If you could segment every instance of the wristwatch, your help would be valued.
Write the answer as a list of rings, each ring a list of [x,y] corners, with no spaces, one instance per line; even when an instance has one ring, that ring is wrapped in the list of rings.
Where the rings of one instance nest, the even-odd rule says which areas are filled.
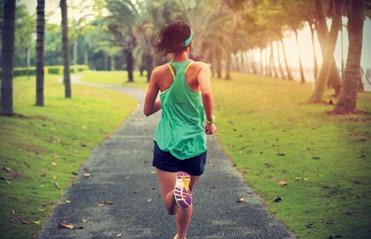
[[[213,115],[211,120],[207,119],[207,124],[215,124],[215,116]]]

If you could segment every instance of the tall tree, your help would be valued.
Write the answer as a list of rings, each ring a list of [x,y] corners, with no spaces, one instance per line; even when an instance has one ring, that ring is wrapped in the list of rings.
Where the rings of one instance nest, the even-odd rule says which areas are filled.
[[[349,40],[348,53],[344,76],[344,80],[342,89],[340,94],[339,99],[333,111],[334,113],[339,114],[356,113],[356,106],[358,87],[359,82],[361,77],[360,72],[360,63],[362,48],[363,29],[364,19],[364,0],[351,0],[350,3],[350,11],[348,15],[349,22],[348,23],[348,36]]]
[[[13,107],[13,58],[14,54],[15,34],[15,22],[16,0],[4,0],[3,11],[2,34],[2,50],[1,73],[1,87],[0,110],[0,114],[5,115],[10,115],[14,114]]]
[[[340,90],[340,87],[335,85],[339,81],[333,78],[338,77],[334,59],[334,54],[337,37],[341,26],[341,21],[342,7],[343,3],[342,0],[333,0],[333,5],[331,9],[333,10],[333,14],[330,32],[328,32],[326,21],[326,17],[324,12],[323,5],[322,1],[318,0],[314,0],[314,4],[316,12],[316,19],[317,23],[316,25],[317,33],[320,44],[323,57],[323,61],[318,78],[315,81],[314,87],[310,98],[307,103],[322,103],[323,101],[322,97],[330,79],[332,79],[332,82],[337,91]]]
[[[37,10],[36,8],[37,16],[37,34],[36,57],[36,105],[39,106],[43,106],[44,104],[44,44],[45,22],[45,0],[38,0],[37,3]]]
[[[107,0],[107,7],[111,14],[107,18],[109,24],[109,30],[113,33],[115,41],[122,46],[122,50],[126,65],[126,69],[128,74],[127,79],[128,82],[133,82],[134,80],[133,69],[134,71],[134,60],[133,51],[137,44],[137,40],[134,34],[134,26],[140,12],[137,8],[137,5],[131,0],[126,0],[122,1],[116,0]]]
[[[62,51],[63,59],[64,71],[64,75],[63,80],[65,88],[65,98],[70,98],[72,97],[71,88],[70,75],[69,54],[68,32],[68,22],[67,7],[66,0],[60,0],[60,4],[62,20],[61,19],[62,37]]]

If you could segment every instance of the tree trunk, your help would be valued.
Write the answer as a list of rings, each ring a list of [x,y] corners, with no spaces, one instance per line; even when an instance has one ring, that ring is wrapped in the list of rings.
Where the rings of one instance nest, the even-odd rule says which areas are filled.
[[[308,23],[309,23],[310,30],[311,34],[311,38],[313,53],[313,68],[314,66],[313,71],[314,79],[316,79],[318,75],[318,65],[316,53],[316,50],[314,36],[314,28],[313,23],[309,21]]]
[[[221,50],[219,49],[217,49],[216,60],[216,64],[217,78],[220,78],[218,79],[222,78],[222,71],[221,67],[222,69],[221,58]]]
[[[305,78],[303,69],[301,56],[300,51],[299,41],[298,37],[298,33],[296,29],[294,30],[296,42],[297,47],[298,57],[300,72],[300,82],[301,84],[305,83]]]
[[[130,49],[125,49],[126,66],[127,74],[128,72],[128,77],[127,82],[134,82],[133,72],[134,60],[132,52]]]
[[[265,48],[264,52],[264,56],[265,68],[264,66],[265,70],[265,75],[270,76],[271,76],[270,67],[268,54],[268,50],[269,49]]]
[[[152,74],[153,66],[153,59],[151,54],[146,54],[145,61],[145,67],[147,74],[147,82],[151,81],[150,80],[151,74]]]
[[[322,54],[322,58],[325,59],[326,51],[331,44],[330,41],[330,34],[326,23],[326,19],[321,1],[317,0],[314,2],[317,15],[316,16],[316,22],[315,27],[317,31],[317,35],[320,45],[321,52]],[[327,82],[325,85],[328,87],[333,87],[335,91],[335,95],[338,95],[340,93],[341,85],[341,81],[340,76],[335,64],[335,59],[332,53],[331,61],[333,62],[329,66],[330,74],[326,80]],[[335,0],[335,5],[332,6],[335,11],[335,13],[340,14],[339,11],[341,11],[342,4],[339,0]],[[334,20],[331,29],[336,26]],[[318,75],[314,82],[316,83],[320,75]],[[339,18],[341,28],[341,17],[340,20]]]
[[[256,63],[255,54],[254,50],[252,50],[252,54],[251,55],[252,59],[251,64],[252,72],[253,74],[257,74],[257,70]]]
[[[323,61],[319,75],[315,82],[313,91],[308,103],[322,103],[323,101],[322,97],[324,92],[330,76],[334,73],[335,67],[334,56],[334,52],[337,38],[341,25],[341,18],[342,4],[341,0],[335,0],[335,12],[333,17],[331,29],[329,35],[327,31],[326,20],[323,11],[322,2],[319,0],[315,0],[316,11],[318,24],[317,25],[317,33],[321,43],[322,40],[321,48],[323,56]]]
[[[280,40],[280,41],[282,49],[284,61],[286,69],[287,75],[287,79],[289,80],[293,80],[290,70],[289,65],[288,67],[288,62],[287,60],[285,47],[283,41],[281,37]]]
[[[43,106],[44,104],[44,45],[45,23],[45,0],[38,0],[37,3],[37,35],[36,58],[36,105],[39,106]]]
[[[245,67],[245,58],[244,60],[245,55],[244,53],[246,52],[239,52],[238,55],[240,63],[240,70],[242,71]]]
[[[31,65],[31,46],[29,46],[26,51],[26,65],[28,69]]]
[[[249,56],[250,50],[248,51],[246,51],[243,56],[244,62],[244,68],[246,68],[246,72],[249,73],[251,73],[250,61]]]
[[[349,23],[348,24],[348,33],[349,43],[347,60],[345,69],[343,86],[338,100],[333,112],[338,114],[356,113],[356,105],[358,88],[358,84],[360,80],[361,75],[360,74],[360,63],[362,48],[363,29],[364,17],[364,0],[351,0],[350,12],[348,14]]]
[[[260,74],[263,75],[263,50],[260,46]]]
[[[270,42],[270,52],[271,50],[270,59],[271,69],[273,69],[274,77],[277,78],[278,78],[278,74],[275,66],[274,55],[273,44],[274,43]]]
[[[241,70],[241,65],[240,67],[241,62],[240,61],[239,54],[237,53],[233,55],[235,56],[234,59],[235,57],[236,67],[236,71],[240,72]]]
[[[279,43],[277,41],[276,43],[278,63],[278,66],[280,74],[282,79],[285,79],[286,77],[283,70],[281,62],[280,51]]]
[[[16,0],[3,0],[3,11],[2,34],[2,48],[1,52],[2,57],[1,66],[1,93],[0,104],[1,102],[0,111],[1,115],[14,115],[13,108],[13,68],[14,64],[13,59],[14,55],[15,33],[15,22]]]
[[[113,71],[115,70],[115,61],[114,57],[116,56],[110,56],[110,70]]]
[[[227,55],[226,64],[226,73],[225,78],[226,80],[230,80],[231,78],[230,71],[231,73],[231,54],[229,54]]]
[[[84,64],[88,66],[89,66],[89,60],[88,53],[88,49],[86,49],[84,55]]]
[[[78,43],[76,38],[75,41],[73,43],[73,65],[77,65],[77,57]]]
[[[67,7],[66,0],[60,0],[60,4],[62,20],[61,22],[62,28],[62,53],[63,57],[64,73],[65,96],[65,98],[70,98],[72,97],[71,88],[70,75],[69,54],[68,32],[68,27],[67,20],[68,22]]]
[[[211,47],[209,58],[210,58],[211,68],[211,77],[214,78],[215,76],[215,48],[213,47]]]

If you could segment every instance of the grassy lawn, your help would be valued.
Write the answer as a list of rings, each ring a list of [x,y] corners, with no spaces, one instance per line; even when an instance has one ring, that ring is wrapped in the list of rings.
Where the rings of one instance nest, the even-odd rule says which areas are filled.
[[[15,96],[14,94],[15,111],[22,115],[14,117],[0,117],[0,195],[1,199],[0,208],[0,232],[1,238],[34,238],[45,222],[53,207],[59,202],[61,197],[74,180],[81,165],[89,156],[92,150],[110,133],[117,128],[134,109],[137,103],[134,99],[121,93],[84,86],[72,85],[73,99],[64,99],[64,87],[57,81],[62,76],[47,76],[45,88],[46,107],[34,107],[35,89],[34,78],[19,77],[14,80]]]
[[[146,89],[147,83],[146,73],[145,71],[143,76],[140,76],[140,75],[139,71],[134,71],[134,82],[127,82],[127,72],[125,71],[86,71],[82,73],[82,76],[81,80],[88,82],[94,83],[105,84],[113,84],[123,86],[141,88]]]
[[[247,181],[265,201],[269,209],[273,213],[301,238],[335,238],[339,236],[343,238],[371,238],[371,202],[371,115],[329,116],[323,113],[334,108],[330,105],[309,105],[303,104],[309,97],[311,90],[311,84],[301,85],[297,83],[262,77],[239,74],[234,74],[232,81],[220,80],[212,80],[216,102],[216,113],[219,139],[225,152],[230,156]],[[371,93],[359,94],[358,108],[371,113]],[[280,186],[278,182],[285,179],[287,186]],[[280,197],[282,201],[274,202],[275,197]]]

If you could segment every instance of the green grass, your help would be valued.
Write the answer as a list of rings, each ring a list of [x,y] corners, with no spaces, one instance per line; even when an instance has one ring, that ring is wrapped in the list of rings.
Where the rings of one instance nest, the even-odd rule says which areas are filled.
[[[73,99],[64,99],[64,87],[57,81],[62,76],[47,76],[45,87],[45,107],[34,107],[35,89],[34,78],[18,77],[14,80],[15,96],[14,94],[15,111],[21,115],[13,117],[0,117],[0,199],[0,232],[1,238],[35,238],[53,208],[76,177],[75,175],[84,161],[88,158],[92,150],[110,133],[119,126],[134,109],[137,102],[132,98],[121,93],[91,87],[74,85],[72,87]]]
[[[143,76],[140,76],[140,75],[139,71],[134,71],[134,82],[127,82],[127,72],[125,71],[86,71],[82,73],[82,77],[81,80],[88,82],[102,84],[112,84],[121,86],[134,87],[139,88],[146,89],[147,83],[146,73],[145,71]]]
[[[311,105],[303,104],[309,97],[311,90],[311,84],[301,84],[263,77],[239,74],[234,74],[232,81],[212,80],[216,102],[216,115],[219,139],[225,152],[230,156],[247,181],[265,201],[268,208],[296,234],[301,238],[328,238],[332,236],[340,235],[344,238],[370,238],[371,204],[371,115],[353,115],[343,116],[327,115],[323,113],[334,108],[330,105]],[[358,109],[371,112],[371,93],[360,93],[358,100]],[[278,185],[279,180],[286,180],[288,184],[284,188]],[[283,200],[278,203],[273,202],[278,195]]]

